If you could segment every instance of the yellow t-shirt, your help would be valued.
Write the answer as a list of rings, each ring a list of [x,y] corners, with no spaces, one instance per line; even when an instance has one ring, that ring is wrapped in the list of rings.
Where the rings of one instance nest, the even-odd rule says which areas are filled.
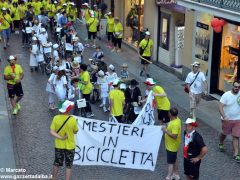
[[[88,21],[90,17],[90,11],[89,13],[90,10],[89,9],[85,9],[84,14],[86,23],[87,21],[88,23]]]
[[[4,1],[6,2],[0,2],[0,9],[4,8],[2,7],[9,8],[10,2],[8,5],[8,2]]]
[[[5,67],[4,71],[4,75],[8,76],[11,75],[15,75],[15,79],[13,80],[8,80],[7,82],[8,84],[12,84],[12,85],[16,84],[16,81],[20,79],[20,76],[23,72],[22,67],[20,66],[21,65],[15,64],[15,68],[13,68],[13,67],[9,65]]]
[[[40,10],[42,6],[42,3],[38,1],[39,2],[33,2],[32,5],[34,8],[34,15],[39,15],[41,12],[41,10]]]
[[[114,24],[113,32],[114,32],[115,39],[116,38],[122,38],[123,36],[123,27],[121,23],[120,22],[116,24]]]
[[[97,27],[99,22],[97,18],[93,18],[91,17],[87,22],[88,27],[88,31],[91,32],[97,32]]]
[[[90,94],[92,92],[92,88],[93,88],[92,84],[90,80],[90,76],[88,71],[85,71],[81,73],[80,76],[80,80],[83,82],[88,82],[88,84],[84,85],[85,84],[81,84],[81,88],[82,94]]]
[[[123,115],[123,104],[125,100],[125,96],[123,92],[121,90],[117,89],[112,89],[114,90],[111,90],[109,94],[109,97],[112,103],[113,100],[112,109],[112,115],[114,116],[118,116]]]
[[[2,23],[0,27],[1,30],[5,30],[9,28],[10,28],[10,24],[12,23],[12,19],[10,15],[8,14],[2,15],[4,14],[0,15],[0,20],[1,18],[3,22]]]
[[[55,139],[55,148],[62,149],[72,150],[75,149],[76,145],[75,139],[74,136],[74,132],[76,132],[78,131],[77,120],[74,116],[70,117],[70,118],[59,132],[58,134],[61,136],[67,135],[68,137],[67,139],[63,140],[56,138]],[[62,115],[57,115],[54,117],[50,127],[50,129],[56,132],[58,131],[58,130],[63,124],[69,116],[70,115],[60,114]]]
[[[77,15],[77,8],[70,8],[68,14],[70,20],[76,21]],[[70,17],[71,15],[72,17],[73,18]]]
[[[143,49],[146,47],[146,48],[143,53],[142,56],[150,57],[151,55],[151,49],[153,45],[153,40],[151,39],[149,39],[149,42],[145,38],[140,42],[139,47],[141,47]],[[148,46],[147,43],[147,41],[148,42]],[[147,45],[147,47],[145,46]]]
[[[15,7],[11,6],[11,14],[15,16],[11,19],[14,21],[15,20],[20,20],[20,16],[19,7]]]
[[[19,13],[20,19],[24,19],[25,15],[27,14],[25,13],[28,9],[26,5],[27,4],[22,4],[20,5],[19,6]]]
[[[107,32],[113,32],[114,28],[114,18],[112,17],[113,18],[109,18],[109,16],[106,16],[107,20]]]
[[[157,109],[162,110],[169,110],[170,108],[170,103],[169,99],[165,96],[166,97],[159,97],[155,96],[156,106],[157,104]],[[164,93],[165,93],[164,89],[160,86],[154,86],[153,89],[153,93],[159,94]]]
[[[50,17],[54,17],[56,13],[56,6],[53,4],[48,4],[47,6],[48,12],[49,10],[48,15]]]
[[[177,119],[172,120],[168,123],[167,130],[168,131],[172,133],[173,134],[178,134],[177,139],[174,139],[170,137],[170,136],[165,133],[165,144],[166,150],[173,152],[177,152],[179,148],[181,141],[181,121],[178,117]]]

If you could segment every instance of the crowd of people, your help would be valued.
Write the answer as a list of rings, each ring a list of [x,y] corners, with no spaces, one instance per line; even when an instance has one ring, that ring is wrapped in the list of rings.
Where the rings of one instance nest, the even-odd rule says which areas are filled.
[[[67,170],[65,179],[70,179],[72,165],[73,161],[75,144],[74,135],[78,130],[75,117],[70,115],[83,116],[89,118],[94,117],[91,104],[99,101],[99,106],[105,114],[109,111],[109,117],[114,116],[119,123],[132,123],[136,119],[144,104],[150,91],[152,91],[158,115],[158,119],[165,134],[165,144],[167,153],[168,173],[165,180],[180,179],[177,162],[177,155],[181,142],[181,121],[178,117],[178,110],[172,107],[165,90],[150,77],[148,67],[151,61],[153,41],[150,37],[150,31],[145,31],[145,38],[139,42],[139,56],[141,60],[142,68],[139,75],[148,77],[145,81],[146,89],[143,95],[138,85],[140,83],[135,79],[131,79],[128,70],[128,64],[124,63],[120,72],[117,72],[115,67],[105,61],[104,54],[101,48],[97,43],[97,38],[101,40],[101,18],[105,17],[107,21],[107,47],[113,52],[120,53],[123,35],[123,27],[118,17],[114,17],[111,11],[104,15],[96,4],[91,8],[86,2],[82,6],[83,11],[82,18],[85,22],[88,35],[85,45],[81,42],[73,25],[77,17],[77,9],[74,2],[66,0],[53,1],[49,0],[35,0],[21,1],[13,0],[11,4],[5,0],[1,0],[0,5],[0,26],[5,50],[10,47],[9,40],[11,32],[17,34],[21,31],[22,39],[22,46],[29,48],[30,57],[29,62],[29,68],[32,74],[42,69],[42,73],[49,71],[49,78],[45,86],[49,97],[49,110],[55,110],[57,105],[61,114],[54,117],[49,131],[55,138],[55,158],[53,172],[53,178],[57,177],[59,166],[63,166],[64,156]],[[195,61],[192,65],[193,70],[187,75],[186,82],[190,100],[190,118],[185,121],[186,129],[184,135],[184,172],[188,179],[198,179],[201,160],[207,153],[207,148],[201,135],[195,130],[198,125],[196,113],[196,109],[201,99],[202,93],[207,94],[208,88],[205,76],[200,70],[200,63]],[[225,93],[221,98],[219,108],[223,124],[223,132],[220,137],[219,149],[223,152],[223,144],[225,137],[229,134],[233,135],[234,160],[240,163],[239,148],[240,127],[239,89],[240,84],[236,80],[233,84],[233,90]],[[17,62],[17,56],[11,55],[8,59],[9,65],[5,67],[4,78],[7,82],[7,88],[12,107],[12,114],[16,116],[21,109],[20,100],[24,96],[21,81],[24,77],[23,69]],[[89,64],[84,64],[84,49],[90,47],[96,50],[89,59]],[[87,104],[79,109],[79,101],[84,99]]]

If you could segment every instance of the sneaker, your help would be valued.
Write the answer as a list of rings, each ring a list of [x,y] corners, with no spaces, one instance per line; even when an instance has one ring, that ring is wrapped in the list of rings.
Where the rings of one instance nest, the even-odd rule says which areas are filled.
[[[89,118],[94,116],[94,114],[92,113],[87,113],[86,117]]]
[[[234,161],[237,161],[235,162],[240,163],[240,155],[235,155],[237,156],[233,156]]]
[[[104,105],[103,107],[103,111],[106,112],[108,111],[106,107]]]
[[[102,104],[100,104],[99,107],[101,108],[105,105]]]
[[[173,174],[171,177],[172,180],[180,180],[180,176],[177,174]]]
[[[2,48],[5,50],[8,48],[5,46]]]
[[[220,152],[223,152],[224,150],[224,145],[219,143],[218,148]]]
[[[120,53],[121,51],[121,49],[119,49],[118,48],[117,53]]]
[[[17,115],[18,111],[17,107],[15,107],[12,112],[13,115]]]
[[[148,74],[146,74],[147,78],[150,78],[150,75]]]
[[[95,48],[96,48],[96,45],[93,45],[90,47]]]
[[[19,110],[21,110],[21,107],[19,103],[16,103],[16,108]]]
[[[115,52],[116,50],[114,47],[111,51],[111,52]]]
[[[85,47],[90,47],[90,45],[89,44],[85,44]]]

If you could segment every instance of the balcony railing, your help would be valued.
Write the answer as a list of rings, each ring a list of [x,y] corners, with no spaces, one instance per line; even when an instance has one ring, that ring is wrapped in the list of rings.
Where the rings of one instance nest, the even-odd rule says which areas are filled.
[[[240,10],[240,0],[191,0],[193,1],[206,4],[210,5],[224,9],[230,10],[236,12],[238,12],[239,14]]]

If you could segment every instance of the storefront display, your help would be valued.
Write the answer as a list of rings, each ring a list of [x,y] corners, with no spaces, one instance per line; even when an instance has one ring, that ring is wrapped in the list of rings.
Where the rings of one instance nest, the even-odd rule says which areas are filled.
[[[137,46],[139,41],[141,31],[143,30],[143,14],[144,4],[144,0],[125,0],[125,22],[126,22],[124,26],[124,40],[128,43],[133,44],[131,45]]]
[[[232,85],[232,81],[233,83],[237,76],[238,67],[239,55],[240,48],[239,45],[240,38],[239,40],[240,29],[240,26],[234,25],[235,24],[226,23],[223,28],[222,35],[221,56],[220,60],[219,75],[219,81],[218,86],[219,90],[223,91],[224,92],[231,89]]]

